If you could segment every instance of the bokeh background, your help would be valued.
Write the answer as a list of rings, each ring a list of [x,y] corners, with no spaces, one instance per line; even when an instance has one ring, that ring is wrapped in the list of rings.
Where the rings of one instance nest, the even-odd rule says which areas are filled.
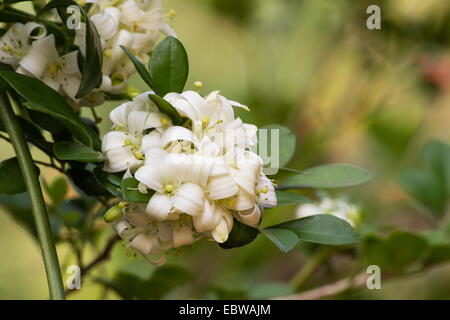
[[[364,226],[382,232],[396,229],[420,231],[433,227],[410,197],[398,186],[399,169],[420,163],[419,152],[427,141],[435,139],[450,143],[450,2],[439,0],[354,1],[314,0],[164,0],[164,7],[177,11],[177,16],[171,23],[188,51],[191,72],[186,88],[193,89],[193,82],[200,79],[203,83],[202,94],[218,89],[227,97],[250,106],[252,113],[239,113],[244,120],[260,126],[275,123],[286,125],[296,134],[298,143],[295,157],[289,166],[300,170],[319,164],[338,162],[350,163],[366,168],[376,176],[369,185],[341,191],[364,210]],[[302,246],[285,255],[266,239],[258,237],[256,241],[245,247],[225,251],[205,240],[170,257],[168,264],[185,267],[195,275],[193,280],[171,292],[166,298],[256,298],[285,295],[292,292],[287,283],[308,258],[307,249]],[[26,230],[2,212],[0,216],[0,299],[47,299],[45,275],[38,245]],[[396,277],[382,283],[382,290],[356,290],[337,297],[357,299],[441,299],[450,298],[450,264],[441,264],[422,272]],[[138,277],[146,277],[155,271],[154,267],[137,257],[128,257],[124,248],[119,244],[114,247],[110,261],[101,266],[83,284],[82,290],[71,295],[72,299],[117,299],[117,295],[94,282],[93,277],[112,277],[124,270]],[[305,285],[305,289],[331,282],[353,273],[363,271],[368,265],[348,254],[337,254],[317,270]],[[381,6],[382,30],[367,30],[366,25],[366,9],[371,3]],[[269,225],[294,217],[295,208],[266,210],[263,225]],[[120,102],[115,101],[98,107],[97,111],[104,120],[100,126],[103,133],[109,128],[108,112]],[[60,243],[58,250],[63,269],[74,262],[68,246]],[[99,244],[111,234],[109,227],[100,223]],[[0,142],[2,158],[12,156],[11,146]],[[92,246],[83,257],[87,262],[99,250]],[[42,168],[44,178],[50,180],[57,174],[49,169]],[[143,90],[144,86],[137,77],[130,80],[133,85]],[[44,156],[36,152],[37,159]]]

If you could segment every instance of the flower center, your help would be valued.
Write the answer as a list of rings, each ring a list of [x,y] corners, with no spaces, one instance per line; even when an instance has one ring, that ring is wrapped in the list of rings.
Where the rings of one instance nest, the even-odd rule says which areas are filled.
[[[167,184],[166,186],[165,184],[164,190],[168,193],[172,193],[174,190],[175,189],[173,185],[171,184]]]
[[[10,46],[6,44],[4,44],[2,48],[3,51],[7,51],[6,52],[11,50]]]
[[[49,73],[54,75],[55,74],[59,71],[60,68],[58,64],[57,63],[53,63],[48,69],[48,71]]]
[[[203,118],[202,119],[202,127],[205,128],[206,128],[206,127],[210,121],[211,119],[211,118],[207,116]]]

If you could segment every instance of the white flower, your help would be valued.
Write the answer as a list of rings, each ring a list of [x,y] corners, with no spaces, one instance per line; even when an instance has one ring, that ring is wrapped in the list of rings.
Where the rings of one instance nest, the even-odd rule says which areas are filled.
[[[205,196],[203,188],[209,175],[212,165],[205,161],[201,162],[197,159],[193,159],[191,155],[174,154],[170,154],[163,150],[158,148],[150,149],[146,154],[146,158],[145,165],[138,169],[135,174],[135,178],[150,189],[155,191],[146,208],[146,212],[149,217],[158,221],[162,221],[168,218],[169,214],[176,214],[183,213],[196,217],[202,214],[205,209]]]
[[[0,41],[0,62],[17,67],[20,61],[29,51],[31,42],[35,40],[40,39],[46,35],[46,30],[43,26],[33,22],[29,22],[25,24],[19,23],[13,24],[1,38]]]
[[[157,108],[148,97],[150,91],[135,98],[133,101],[124,103],[113,110],[110,115],[111,121],[114,123],[113,130],[105,134],[102,140],[102,150],[106,158],[104,170],[110,172],[120,172],[129,169],[135,170],[144,163],[144,155],[147,150],[154,147],[159,147],[161,143],[162,133],[171,124],[171,120],[164,114],[157,111]]]
[[[169,120],[163,125],[158,125],[158,121],[152,118],[156,114],[160,114],[156,106],[149,102],[148,93],[139,96],[132,101],[123,104],[112,111],[110,117],[114,124],[113,130],[105,135],[103,141],[103,149],[107,159],[105,167],[107,171],[126,171],[124,178],[133,176],[139,181],[138,190],[143,193],[153,193],[146,205],[139,205],[139,216],[143,223],[133,222],[129,214],[125,220],[116,225],[117,232],[123,237],[132,239],[129,246],[145,254],[152,254],[160,250],[163,242],[170,248],[191,243],[196,239],[205,237],[220,243],[227,241],[234,219],[256,228],[260,222],[263,208],[274,207],[277,202],[273,184],[262,172],[263,160],[250,149],[256,144],[256,127],[242,122],[239,118],[235,118],[233,106],[247,108],[237,103],[228,100],[214,91],[205,98],[192,91],[180,93],[169,93],[165,97],[187,121],[181,126],[173,126]],[[155,226],[165,226],[170,225],[171,237],[166,243],[154,229]],[[153,128],[149,134],[145,128]],[[143,225],[142,229],[138,229],[137,225]],[[130,225],[135,232],[130,233]]]
[[[88,1],[95,4],[88,13],[99,33],[103,51],[103,63],[102,70],[103,76],[109,79],[110,86],[104,86],[93,93],[94,98],[90,97],[83,100],[83,104],[94,105],[104,100],[98,98],[100,92],[108,92],[116,94],[125,93],[126,89],[126,82],[131,74],[135,73],[135,67],[120,46],[124,46],[131,50],[135,56],[143,62],[147,60],[156,43],[160,34],[163,33],[167,35],[175,36],[175,34],[166,23],[160,0],[147,0],[143,1],[129,0],[116,0],[112,1],[108,0],[101,0],[97,1]],[[76,32],[75,43],[80,49],[83,55],[85,55],[85,42],[86,28],[85,24],[81,24],[81,28]]]
[[[320,202],[316,204],[307,204],[301,205],[297,208],[296,215],[297,218],[301,218],[314,215],[321,214],[329,214],[333,215],[350,223],[353,227],[357,226],[360,222],[361,217],[360,208],[354,204],[350,203],[347,199],[343,198],[333,198],[326,194],[324,193],[319,195],[320,199]]]
[[[81,74],[78,68],[77,55],[77,51],[71,52],[60,57],[55,46],[55,39],[53,35],[49,35],[33,42],[26,56],[21,59],[19,63],[19,68],[15,71],[40,79],[55,90],[64,93],[74,100],[80,84]]]

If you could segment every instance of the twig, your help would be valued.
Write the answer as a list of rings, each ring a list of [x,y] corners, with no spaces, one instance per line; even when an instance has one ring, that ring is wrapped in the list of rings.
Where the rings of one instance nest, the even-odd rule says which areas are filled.
[[[65,171],[64,171],[56,166],[57,165],[52,165],[52,164],[37,160],[34,160],[35,163],[48,167],[52,168],[64,174],[66,174]]]
[[[345,291],[352,288],[357,288],[363,286],[366,282],[368,274],[364,272],[354,277],[350,278],[346,278],[338,281],[334,283],[330,284],[317,288],[307,291],[292,295],[274,298],[274,300],[315,300],[324,298],[336,295]]]
[[[107,260],[108,260],[111,251],[114,245],[121,238],[117,235],[115,235],[110,238],[106,244],[106,245],[102,252],[100,252],[98,256],[88,264],[84,267],[80,268],[80,276],[82,276],[89,272],[90,270],[99,264]],[[65,291],[66,295],[71,293],[76,290],[74,289],[69,289]]]

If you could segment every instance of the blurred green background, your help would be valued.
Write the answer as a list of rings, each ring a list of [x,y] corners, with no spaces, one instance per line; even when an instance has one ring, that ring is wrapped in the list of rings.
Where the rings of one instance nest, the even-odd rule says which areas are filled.
[[[244,120],[261,126],[272,123],[283,123],[295,132],[298,142],[296,156],[288,167],[302,169],[323,163],[346,162],[366,168],[376,176],[369,185],[343,191],[364,209],[366,227],[384,231],[396,229],[421,231],[433,227],[415,203],[398,185],[397,177],[399,169],[419,163],[419,152],[430,138],[450,143],[450,2],[439,0],[354,1],[316,0],[163,0],[164,8],[176,10],[177,16],[171,23],[189,53],[190,73],[187,89],[193,89],[193,82],[200,79],[203,83],[202,94],[219,89],[224,96],[250,106],[252,113],[239,112]],[[170,257],[168,264],[184,266],[194,274],[194,280],[174,290],[165,298],[260,298],[269,290],[272,296],[288,294],[287,283],[307,259],[307,248],[301,246],[288,254],[283,254],[265,238],[259,238],[247,247],[225,251],[205,240]],[[30,236],[7,215],[0,213],[0,299],[47,299],[45,276],[38,246]],[[442,264],[425,272],[395,278],[382,283],[382,290],[361,289],[338,297],[358,299],[362,298],[405,299],[449,298],[450,264]],[[337,254],[318,270],[304,288],[313,287],[337,280],[350,273],[363,272],[368,265],[356,263],[351,254]],[[138,257],[127,257],[121,244],[115,246],[110,262],[99,267],[92,275],[110,277],[124,270],[144,278],[156,269]],[[70,295],[75,299],[117,298],[114,292],[107,292],[87,278],[81,291]],[[366,25],[366,7],[377,3],[381,8],[382,30],[367,30]],[[296,208],[266,210],[263,225],[270,225],[293,217]],[[103,120],[101,127],[103,133],[110,127],[108,112],[120,102],[109,102],[97,109]],[[66,245],[59,245],[58,250],[64,273],[65,267],[74,261]],[[2,156],[6,158],[13,155],[11,147],[1,141]],[[104,230],[100,243],[111,233],[108,226],[99,224]],[[130,83],[142,90],[146,87],[135,77]],[[47,180],[56,173],[42,168]],[[84,258],[88,262],[95,252],[93,247]]]

